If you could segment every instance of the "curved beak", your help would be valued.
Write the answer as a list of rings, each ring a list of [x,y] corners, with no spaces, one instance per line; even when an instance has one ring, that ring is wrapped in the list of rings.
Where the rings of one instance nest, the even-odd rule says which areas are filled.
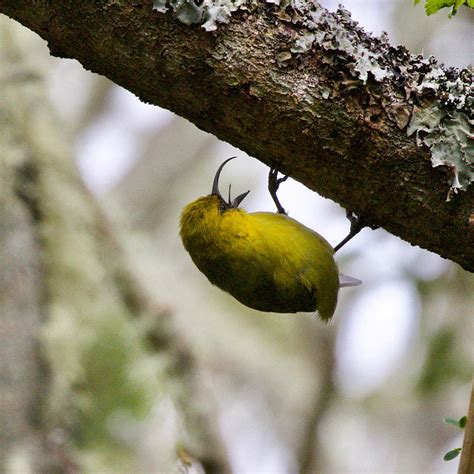
[[[221,172],[224,166],[230,161],[236,158],[236,156],[229,158],[222,163],[217,170],[215,175],[211,192],[211,194],[221,197],[221,195],[219,191],[219,180]]]
[[[219,180],[221,172],[224,166],[230,161],[236,158],[236,156],[227,159],[220,165],[216,172],[213,183],[211,194],[217,196],[230,208],[237,208],[238,206],[248,194],[249,194],[250,190],[238,196],[231,202],[230,193],[230,185],[229,188],[229,195],[228,202],[223,198],[219,191]]]

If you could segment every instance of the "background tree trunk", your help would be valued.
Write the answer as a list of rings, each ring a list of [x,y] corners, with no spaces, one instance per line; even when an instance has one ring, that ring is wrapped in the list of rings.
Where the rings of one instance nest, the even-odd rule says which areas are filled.
[[[212,417],[207,416],[208,405],[197,384],[193,358],[183,341],[175,333],[169,315],[138,288],[125,263],[120,248],[96,203],[83,186],[71,158],[68,141],[48,102],[42,76],[47,65],[42,63],[35,41],[13,22],[0,18],[0,69],[2,73],[0,133],[0,239],[0,354],[2,381],[0,385],[1,465],[7,470],[21,470],[75,472],[77,463],[90,471],[117,468],[142,469],[127,452],[127,430],[153,408],[151,401],[156,400],[168,408],[160,414],[166,432],[156,444],[156,463],[152,468],[167,470],[174,466],[195,464],[204,466],[207,472],[227,472],[228,466]],[[111,419],[118,425],[111,431]]]

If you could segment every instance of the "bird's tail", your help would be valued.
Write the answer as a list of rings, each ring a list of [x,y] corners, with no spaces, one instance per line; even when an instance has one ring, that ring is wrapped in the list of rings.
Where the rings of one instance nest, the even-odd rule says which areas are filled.
[[[358,286],[362,284],[362,281],[358,279],[351,277],[341,273],[339,273],[339,284],[341,288],[343,287],[347,287]]]

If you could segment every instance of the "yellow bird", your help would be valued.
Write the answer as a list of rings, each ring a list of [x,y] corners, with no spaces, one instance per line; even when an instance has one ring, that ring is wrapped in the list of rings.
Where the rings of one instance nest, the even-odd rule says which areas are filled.
[[[269,179],[269,188],[279,213],[259,212],[249,213],[238,207],[250,191],[241,194],[231,201],[230,194],[227,202],[219,192],[219,180],[222,169],[233,157],[223,162],[217,170],[210,195],[199,198],[185,207],[180,219],[180,234],[184,245],[198,269],[215,285],[229,293],[243,304],[256,310],[281,313],[310,312],[317,311],[323,321],[328,321],[336,309],[339,287],[360,285],[360,280],[340,274],[333,256],[335,250],[321,235],[286,215],[275,194],[279,185],[286,177],[278,179],[278,171],[271,169]],[[338,249],[361,229],[357,229],[335,248]]]

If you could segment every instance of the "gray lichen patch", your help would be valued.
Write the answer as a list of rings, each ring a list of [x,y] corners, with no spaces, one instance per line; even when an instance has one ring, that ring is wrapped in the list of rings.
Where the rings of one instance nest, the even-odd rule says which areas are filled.
[[[386,33],[377,38],[367,34],[351,17],[350,13],[341,6],[334,14],[321,7],[316,1],[306,0],[154,0],[154,9],[161,12],[171,9],[176,18],[186,24],[200,24],[208,31],[216,30],[219,23],[229,23],[232,14],[238,10],[246,10],[269,18],[278,31],[283,31],[282,39],[275,48],[275,63],[277,68],[284,69],[290,75],[296,70],[308,70],[304,66],[314,59],[326,69],[324,83],[310,92],[320,100],[334,100],[354,89],[367,96],[367,103],[374,112],[367,110],[369,120],[383,113],[400,130],[407,129],[408,136],[416,135],[418,145],[430,148],[432,166],[445,166],[451,171],[448,200],[459,190],[465,190],[473,182],[474,166],[472,135],[469,128],[473,120],[473,71],[466,69],[461,71],[438,64],[434,58],[411,54],[402,46],[393,47],[389,44]],[[319,82],[313,77],[311,81],[313,85]]]
[[[458,190],[465,190],[474,180],[474,147],[472,143],[474,136],[471,132],[472,122],[464,113],[456,111],[447,112],[436,105],[414,110],[408,129],[408,135],[416,134],[417,143],[427,145],[431,151],[431,161],[434,167],[445,166],[449,169],[451,175],[450,182],[450,188],[447,198],[448,202]]]
[[[336,13],[331,13],[320,7],[316,2],[295,2],[293,7],[299,14],[292,17],[291,23],[302,26],[307,30],[301,34],[295,42],[292,51],[302,53],[309,51],[313,48],[333,53],[340,56],[346,60],[349,69],[354,77],[366,84],[370,72],[377,82],[392,76],[390,69],[384,65],[383,56],[380,51],[375,50],[373,41],[368,41],[366,33],[361,29],[357,27],[357,23],[353,21],[348,11],[340,7]]]
[[[439,65],[433,57],[424,59],[420,56],[412,57],[410,65],[406,72],[404,88],[410,101],[415,104],[407,132],[409,136],[415,134],[419,146],[424,145],[430,147],[432,166],[445,166],[450,172],[450,187],[447,200],[451,200],[454,194],[461,190],[466,190],[474,180],[474,152],[472,126],[474,122],[472,107],[474,103],[473,92],[473,81],[472,72],[467,69],[460,71],[453,68],[446,69]]]
[[[178,20],[187,25],[196,24],[201,24],[206,31],[216,31],[218,23],[228,23],[232,13],[240,9],[246,9],[252,5],[256,6],[257,1],[239,0],[218,0],[214,1],[210,0],[199,1],[191,0],[153,0],[153,9],[164,14],[170,8]]]

